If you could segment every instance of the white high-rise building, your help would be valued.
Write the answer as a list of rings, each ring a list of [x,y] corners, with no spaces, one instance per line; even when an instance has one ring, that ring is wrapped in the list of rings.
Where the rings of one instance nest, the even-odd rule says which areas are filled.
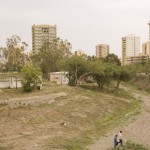
[[[33,53],[37,53],[44,44],[50,42],[54,39],[56,38],[56,25],[33,25],[32,28],[32,47]]]
[[[140,53],[140,37],[138,37],[133,35],[129,35],[125,37],[122,37],[122,62],[123,66],[124,64],[125,57],[129,57],[138,56]]]
[[[146,42],[142,44],[142,55],[145,55],[149,56],[150,59],[150,19],[148,23],[149,29],[149,40]]]

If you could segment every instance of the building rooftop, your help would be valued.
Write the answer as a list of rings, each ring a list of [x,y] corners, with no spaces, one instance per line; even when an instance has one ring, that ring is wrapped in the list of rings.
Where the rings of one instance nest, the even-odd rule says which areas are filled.
[[[31,27],[56,27],[56,25],[48,25],[46,24],[36,25],[35,24]]]

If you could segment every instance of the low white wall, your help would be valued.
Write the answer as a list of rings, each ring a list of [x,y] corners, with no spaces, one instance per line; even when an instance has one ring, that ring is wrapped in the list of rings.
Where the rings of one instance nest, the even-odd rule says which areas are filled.
[[[22,87],[21,80],[20,78],[8,77],[10,78],[0,79],[0,88],[11,88]]]

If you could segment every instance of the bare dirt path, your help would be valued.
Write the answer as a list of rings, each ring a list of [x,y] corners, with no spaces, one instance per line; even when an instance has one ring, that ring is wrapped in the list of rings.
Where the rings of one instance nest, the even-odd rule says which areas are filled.
[[[35,96],[20,98],[14,98],[4,99],[0,101],[0,105],[2,105],[6,107],[13,108],[23,107],[28,106],[34,106],[39,105],[45,103],[53,103],[54,101],[54,99],[61,97],[63,97],[67,95],[66,93],[60,92],[58,93],[48,94],[41,96]]]
[[[128,140],[130,140],[133,142],[145,145],[146,146],[150,147],[150,94],[146,93],[146,92],[130,89],[125,88],[125,90],[130,90],[135,98],[136,98],[143,101],[145,105],[145,107],[142,113],[129,123],[127,124],[122,125],[112,131],[111,131],[104,136],[106,137],[103,137],[94,144],[90,146],[90,150],[106,150],[111,147],[113,147],[113,141],[114,135],[119,133],[120,129],[121,131],[122,129],[123,133],[124,142]]]

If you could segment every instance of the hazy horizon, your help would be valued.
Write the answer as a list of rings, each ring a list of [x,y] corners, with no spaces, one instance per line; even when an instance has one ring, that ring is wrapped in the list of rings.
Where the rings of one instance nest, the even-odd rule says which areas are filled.
[[[6,42],[6,38],[8,38],[15,34],[21,37],[22,41],[24,41],[29,44],[28,50],[32,50],[32,43],[31,28],[33,24],[44,24],[57,25],[57,36],[63,39],[67,39],[72,45],[72,51],[79,50],[79,49],[85,51],[89,55],[95,55],[95,46],[99,44],[108,44],[110,47],[110,53],[116,53],[120,58],[121,54],[121,37],[133,34],[141,37],[141,43],[148,41],[148,24],[150,13],[149,5],[150,7],[150,0],[110,0],[92,0],[94,1],[86,0],[47,0],[32,0],[28,1],[22,0],[0,0],[1,3],[0,8],[1,27],[0,30],[1,35],[0,38],[0,47],[4,47]]]

